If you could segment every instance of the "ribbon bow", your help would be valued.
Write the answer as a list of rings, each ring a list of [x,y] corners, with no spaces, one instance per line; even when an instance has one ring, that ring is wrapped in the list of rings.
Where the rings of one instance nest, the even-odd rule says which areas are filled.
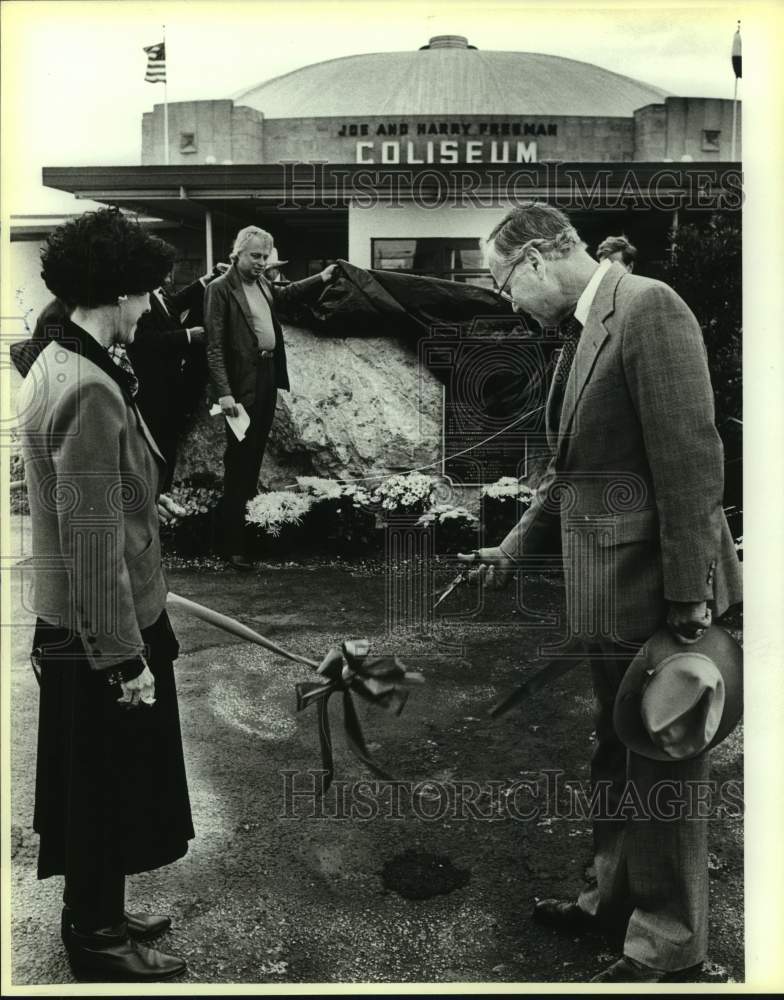
[[[321,791],[326,792],[334,776],[331,738],[327,704],[330,696],[338,690],[343,694],[344,724],[349,746],[353,753],[377,775],[387,780],[396,780],[370,758],[351,697],[352,691],[374,704],[400,715],[408,696],[408,691],[399,685],[403,682],[425,683],[422,673],[409,671],[396,656],[368,658],[369,644],[367,640],[346,640],[340,649],[334,648],[329,651],[320,665],[315,661],[286,649],[237,620],[175,593],[168,592],[167,603],[234,635],[261,646],[278,655],[314,669],[324,680],[296,684],[298,712],[315,700],[318,709],[319,733],[324,774]]]
[[[369,642],[364,640],[346,640],[340,648],[332,647],[316,670],[323,680],[296,683],[297,711],[301,711],[315,701],[317,707],[320,745],[323,769],[321,792],[326,792],[334,777],[333,751],[328,708],[329,698],[339,691],[342,695],[345,734],[350,751],[380,778],[394,780],[392,776],[373,761],[369,754],[352,698],[352,691],[369,702],[397,715],[403,711],[409,692],[401,685],[406,682],[424,683],[421,673],[408,671],[397,656],[369,657]]]

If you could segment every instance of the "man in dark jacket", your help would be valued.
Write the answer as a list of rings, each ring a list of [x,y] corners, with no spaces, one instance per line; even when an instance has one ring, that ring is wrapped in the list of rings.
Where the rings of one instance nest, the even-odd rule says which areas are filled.
[[[275,309],[280,304],[315,299],[324,285],[334,278],[335,265],[331,265],[315,276],[284,286],[271,285],[264,276],[264,269],[273,249],[273,239],[268,232],[250,225],[237,234],[231,255],[232,267],[208,286],[205,304],[210,395],[226,417],[238,416],[242,405],[251,421],[241,442],[226,423],[227,446],[224,455],[224,494],[223,499],[224,545],[231,564],[238,570],[250,570],[253,564],[247,559],[243,538],[246,504],[257,492],[259,472],[274,415],[278,389],[289,389],[283,332]]]
[[[139,382],[137,403],[154,438],[167,463],[167,469],[162,489],[167,491],[172,483],[177,456],[177,447],[183,432],[188,412],[193,409],[193,392],[186,392],[191,379],[202,377],[201,394],[206,380],[204,349],[204,326],[194,324],[185,327],[179,317],[192,308],[194,299],[203,298],[205,286],[212,276],[205,275],[176,294],[170,294],[166,285],[150,293],[150,311],[140,319],[133,344],[128,345],[127,353]]]

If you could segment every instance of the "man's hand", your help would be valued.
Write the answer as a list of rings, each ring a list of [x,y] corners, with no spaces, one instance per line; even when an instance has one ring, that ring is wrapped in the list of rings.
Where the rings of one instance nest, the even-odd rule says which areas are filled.
[[[205,337],[205,328],[202,326],[195,326],[186,329],[191,343],[200,343],[204,341]]]
[[[215,278],[223,274],[230,269],[230,265],[226,263],[221,262],[215,264],[212,271],[204,274],[199,279],[200,282],[205,285]]]
[[[482,548],[471,554],[458,553],[458,560],[462,563],[467,564],[476,563],[476,568],[469,573],[469,581],[478,582],[485,586],[500,589],[506,586],[511,578],[515,565],[514,561],[499,547]]]
[[[223,415],[227,417],[235,417],[239,416],[239,409],[232,394],[218,398],[218,402],[221,408]]]
[[[338,266],[337,264],[331,264],[320,272],[323,283],[327,284],[334,280]]]
[[[683,644],[690,644],[699,640],[710,625],[712,620],[712,613],[706,601],[692,603],[670,602],[667,618],[667,624],[676,639]]]
[[[160,522],[165,525],[171,524],[178,518],[185,516],[186,511],[166,494],[161,494],[158,499],[158,514]]]
[[[132,680],[121,684],[122,694],[116,703],[130,707],[136,707],[140,702],[146,705],[155,705],[155,678],[146,664],[141,674]]]

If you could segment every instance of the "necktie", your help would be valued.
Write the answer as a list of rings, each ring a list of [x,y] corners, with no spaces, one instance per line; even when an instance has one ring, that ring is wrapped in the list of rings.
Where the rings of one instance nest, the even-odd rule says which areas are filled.
[[[551,391],[552,401],[552,420],[555,430],[559,427],[566,387],[576,353],[579,340],[583,327],[573,314],[560,324],[560,333],[563,340],[563,346],[555,369]]]
[[[139,382],[130,360],[126,352],[124,345],[114,344],[109,348],[108,352],[114,362],[124,373],[126,377],[131,397],[136,397],[139,386]]]

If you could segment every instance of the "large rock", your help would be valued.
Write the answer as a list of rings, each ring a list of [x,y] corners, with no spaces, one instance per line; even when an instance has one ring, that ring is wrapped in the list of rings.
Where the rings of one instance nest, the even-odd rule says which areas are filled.
[[[427,466],[438,472],[440,451],[442,391],[438,382],[418,364],[415,355],[391,338],[323,338],[301,327],[286,326],[285,333],[292,392],[280,392],[274,425],[259,480],[265,488],[280,488],[293,484],[297,475],[350,478],[385,474]],[[222,458],[225,442],[222,418],[208,418],[206,409],[181,447],[176,479],[181,480],[206,471],[222,477]]]

